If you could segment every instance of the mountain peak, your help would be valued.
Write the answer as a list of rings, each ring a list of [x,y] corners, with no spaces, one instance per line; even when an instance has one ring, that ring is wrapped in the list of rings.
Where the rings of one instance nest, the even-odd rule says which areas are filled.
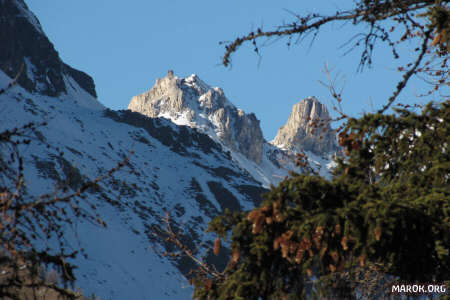
[[[326,106],[313,96],[302,100],[293,106],[290,116],[286,124],[280,128],[277,135],[272,143],[278,147],[294,151],[299,151],[301,150],[310,151],[316,154],[323,154],[333,152],[337,150],[334,131],[331,128],[329,123],[330,117]]]
[[[61,60],[57,51],[44,33],[38,20],[35,16],[28,8],[23,0],[0,0],[0,26],[1,30],[0,39],[0,69],[11,78],[15,77],[23,70],[18,79],[18,84],[30,92],[35,92],[49,96],[58,96],[62,94],[70,94],[72,91],[79,92],[79,87],[96,99],[95,85],[91,77],[84,73],[70,67]]]
[[[156,80],[156,83],[152,89],[131,99],[128,109],[135,111],[150,117],[162,117],[170,119],[176,124],[194,127],[210,136],[232,150],[239,152],[256,163],[261,163],[264,140],[259,122],[254,114],[247,114],[235,107],[225,96],[223,90],[217,87],[211,87],[194,74],[181,79],[174,75],[173,71],[169,71],[167,76]]]

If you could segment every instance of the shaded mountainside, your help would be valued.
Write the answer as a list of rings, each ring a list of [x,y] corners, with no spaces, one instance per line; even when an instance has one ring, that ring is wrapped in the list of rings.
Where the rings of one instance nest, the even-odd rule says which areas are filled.
[[[169,246],[159,244],[155,241],[153,233],[156,228],[164,226],[162,219],[166,211],[170,212],[175,226],[183,230],[190,245],[200,246],[200,251],[206,253],[213,237],[204,233],[208,222],[227,208],[231,210],[250,209],[260,201],[260,194],[265,191],[248,173],[231,160],[230,154],[223,151],[221,146],[206,135],[188,127],[176,125],[165,119],[153,119],[128,111],[95,110],[82,107],[71,101],[29,93],[16,86],[0,96],[1,109],[0,114],[1,122],[0,131],[20,126],[30,121],[37,122],[46,120],[48,125],[39,128],[31,144],[21,149],[25,161],[27,192],[36,195],[54,190],[54,183],[67,183],[74,190],[87,178],[94,178],[106,171],[134,151],[126,168],[114,174],[100,185],[101,189],[86,196],[95,203],[98,212],[109,226],[105,230],[89,223],[75,220],[76,230],[69,229],[67,233],[68,239],[75,247],[79,246],[85,249],[88,255],[87,259],[79,257],[76,262],[80,267],[77,272],[77,283],[84,291],[98,295],[106,299],[188,299],[191,291],[180,272],[188,272],[191,266],[186,259],[170,259],[161,255]],[[65,155],[61,159],[56,150],[46,148],[47,143],[64,151]],[[11,79],[0,73],[2,87]]]
[[[96,94],[94,82],[90,76],[67,65],[61,60],[57,51],[44,33],[38,20],[30,11],[23,0],[0,0],[0,69],[4,71],[9,77],[14,78],[19,72],[23,66],[24,70],[23,74],[18,78],[18,83],[28,91],[50,96],[57,96],[63,93],[67,93],[72,80],[93,97],[96,98]]]

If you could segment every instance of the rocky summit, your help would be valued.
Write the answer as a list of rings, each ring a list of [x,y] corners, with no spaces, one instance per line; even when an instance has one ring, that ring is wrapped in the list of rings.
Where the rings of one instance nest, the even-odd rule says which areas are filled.
[[[246,158],[259,164],[262,160],[264,140],[259,121],[253,113],[247,114],[233,105],[225,96],[223,90],[217,87],[211,87],[205,83],[197,75],[192,75],[186,78],[179,78],[173,75],[173,71],[169,71],[167,76],[157,80],[153,88],[149,91],[132,98],[127,109],[152,117],[164,117],[170,119],[177,124],[195,127],[216,139],[231,150],[242,153]]]
[[[326,106],[318,101],[315,97],[309,97],[299,102],[293,106],[290,116],[286,124],[280,128],[275,139],[271,142],[278,147],[296,152],[301,151],[309,151],[319,155],[336,152],[338,149],[336,142],[336,135],[330,126],[330,117]]]
[[[211,87],[194,74],[185,78],[178,78],[170,69],[166,76],[157,80],[152,89],[131,99],[127,109],[152,118],[166,118],[178,125],[185,125],[195,129],[205,134],[223,146],[225,150],[229,151],[233,160],[239,162],[240,166],[250,174],[265,187],[276,184],[288,175],[289,171],[299,171],[295,164],[295,152],[302,151],[306,152],[316,171],[325,176],[329,173],[329,158],[337,149],[335,141],[335,134],[329,125],[329,117],[326,107],[313,97],[306,99],[295,105],[287,124],[280,131],[274,142],[268,143],[264,138],[260,126],[260,122],[253,113],[246,113],[232,104],[226,97],[222,89],[218,87]],[[320,127],[315,129],[314,122],[320,125],[325,122],[325,127]]]
[[[0,69],[4,71],[6,75],[13,78],[19,75],[18,79],[18,83],[29,92],[37,92],[43,95],[52,96],[58,96],[64,93],[69,93],[80,88],[96,99],[96,94],[94,82],[90,76],[65,64],[60,58],[58,53],[43,31],[38,19],[29,11],[27,6],[23,0],[0,0]]]

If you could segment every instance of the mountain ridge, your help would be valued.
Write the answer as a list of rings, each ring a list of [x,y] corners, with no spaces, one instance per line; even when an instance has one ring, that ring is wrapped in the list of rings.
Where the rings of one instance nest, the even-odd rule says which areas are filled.
[[[176,77],[171,69],[165,77],[157,79],[153,87],[148,91],[131,98],[128,109],[150,117],[160,117],[168,119],[176,124],[189,126],[206,134],[232,152],[233,159],[237,161],[264,186],[268,187],[272,184],[276,184],[291,172],[298,169],[295,165],[295,153],[300,152],[307,153],[312,167],[322,175],[327,175],[331,158],[338,149],[334,132],[329,125],[329,117],[326,107],[313,97],[306,98],[295,105],[288,121],[284,128],[289,129],[283,131],[282,127],[274,141],[269,143],[263,138],[260,122],[253,113],[246,113],[232,104],[221,88],[209,86],[195,74],[182,78]],[[311,119],[326,120],[326,126],[315,131]]]
[[[97,206],[97,211],[108,227],[103,229],[81,220],[74,219],[75,231],[68,229],[65,236],[71,247],[83,247],[89,258],[78,257],[73,262],[78,265],[76,285],[85,291],[107,299],[154,299],[185,299],[190,297],[191,289],[181,288],[188,284],[182,275],[192,266],[186,258],[172,260],[161,255],[170,248],[154,239],[154,231],[165,226],[162,218],[167,211],[171,213],[172,225],[183,230],[191,245],[196,245],[201,253],[207,254],[212,236],[204,233],[210,220],[227,209],[236,210],[249,210],[260,202],[260,194],[267,191],[224,152],[221,146],[206,135],[188,127],[176,125],[165,119],[154,119],[128,111],[97,110],[81,106],[70,98],[63,101],[57,98],[30,93],[16,85],[0,96],[0,102],[2,106],[0,132],[32,122],[37,124],[44,120],[49,124],[38,128],[31,144],[19,149],[23,156],[28,195],[38,195],[53,191],[56,183],[63,183],[71,177],[74,184],[70,189],[76,188],[78,181],[102,175],[124,157],[129,156],[127,167],[109,177],[99,184],[100,192],[86,194],[87,199]],[[11,79],[0,71],[0,85],[4,87]],[[47,143],[65,152],[62,159],[54,148],[47,149]],[[157,285],[146,285],[146,281],[166,283]],[[135,153],[130,156],[131,149]],[[66,171],[73,170],[73,174]]]
[[[131,99],[128,109],[141,113],[150,117],[165,117],[171,119],[174,123],[191,126],[206,132],[213,138],[217,139],[232,150],[240,152],[250,160],[260,163],[262,158],[262,144],[265,142],[259,125],[259,121],[254,114],[246,114],[241,110],[237,109],[225,96],[223,90],[217,87],[213,88],[207,85],[195,74],[185,78],[174,77],[173,71],[169,71],[166,77],[158,79],[152,89]]]

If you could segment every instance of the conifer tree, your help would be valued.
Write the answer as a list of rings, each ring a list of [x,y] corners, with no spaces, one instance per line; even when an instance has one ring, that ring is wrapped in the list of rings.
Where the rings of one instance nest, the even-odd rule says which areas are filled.
[[[358,299],[373,299],[388,295],[386,286],[394,281],[429,282],[450,283],[450,160],[448,148],[450,144],[450,102],[441,89],[449,86],[448,57],[450,37],[450,14],[448,1],[420,0],[357,0],[352,9],[327,16],[319,14],[297,15],[295,20],[272,31],[255,30],[225,45],[224,66],[230,65],[232,55],[243,43],[253,43],[255,52],[260,53],[259,39],[286,37],[288,44],[309,34],[318,34],[320,29],[330,23],[349,22],[353,25],[367,25],[354,41],[353,48],[362,47],[359,68],[372,64],[372,53],[377,42],[385,43],[391,48],[394,60],[399,58],[398,45],[407,42],[418,46],[412,49],[416,55],[413,61],[398,69],[403,75],[395,89],[382,107],[359,118],[352,118],[339,111],[345,122],[339,131],[338,140],[346,155],[337,160],[337,165],[330,180],[311,174],[295,174],[266,193],[262,205],[249,212],[227,212],[210,223],[209,230],[218,234],[218,239],[230,244],[231,252],[228,265],[222,273],[210,272],[205,268],[197,272],[193,281],[195,299],[311,299],[319,298]],[[437,101],[424,105],[392,105],[413,76],[419,76],[432,86],[423,96],[434,96]],[[342,97],[331,84],[330,91],[336,101],[341,103]]]
[[[347,129],[340,134],[340,143],[349,155],[340,160],[331,181],[315,175],[296,175],[273,188],[264,196],[265,200],[261,206],[249,212],[229,213],[215,219],[210,225],[210,230],[216,232],[220,238],[231,240],[232,258],[223,274],[213,277],[206,274],[194,280],[196,299],[303,299],[315,293],[326,296],[343,294],[343,300],[354,296],[357,288],[368,289],[357,277],[363,273],[377,274],[380,282],[388,277],[413,282],[443,282],[449,279],[450,269],[450,191],[449,187],[450,161],[449,149],[450,141],[450,102],[438,104],[428,104],[420,114],[407,109],[396,109],[397,115],[369,114],[359,119],[350,120]]]

